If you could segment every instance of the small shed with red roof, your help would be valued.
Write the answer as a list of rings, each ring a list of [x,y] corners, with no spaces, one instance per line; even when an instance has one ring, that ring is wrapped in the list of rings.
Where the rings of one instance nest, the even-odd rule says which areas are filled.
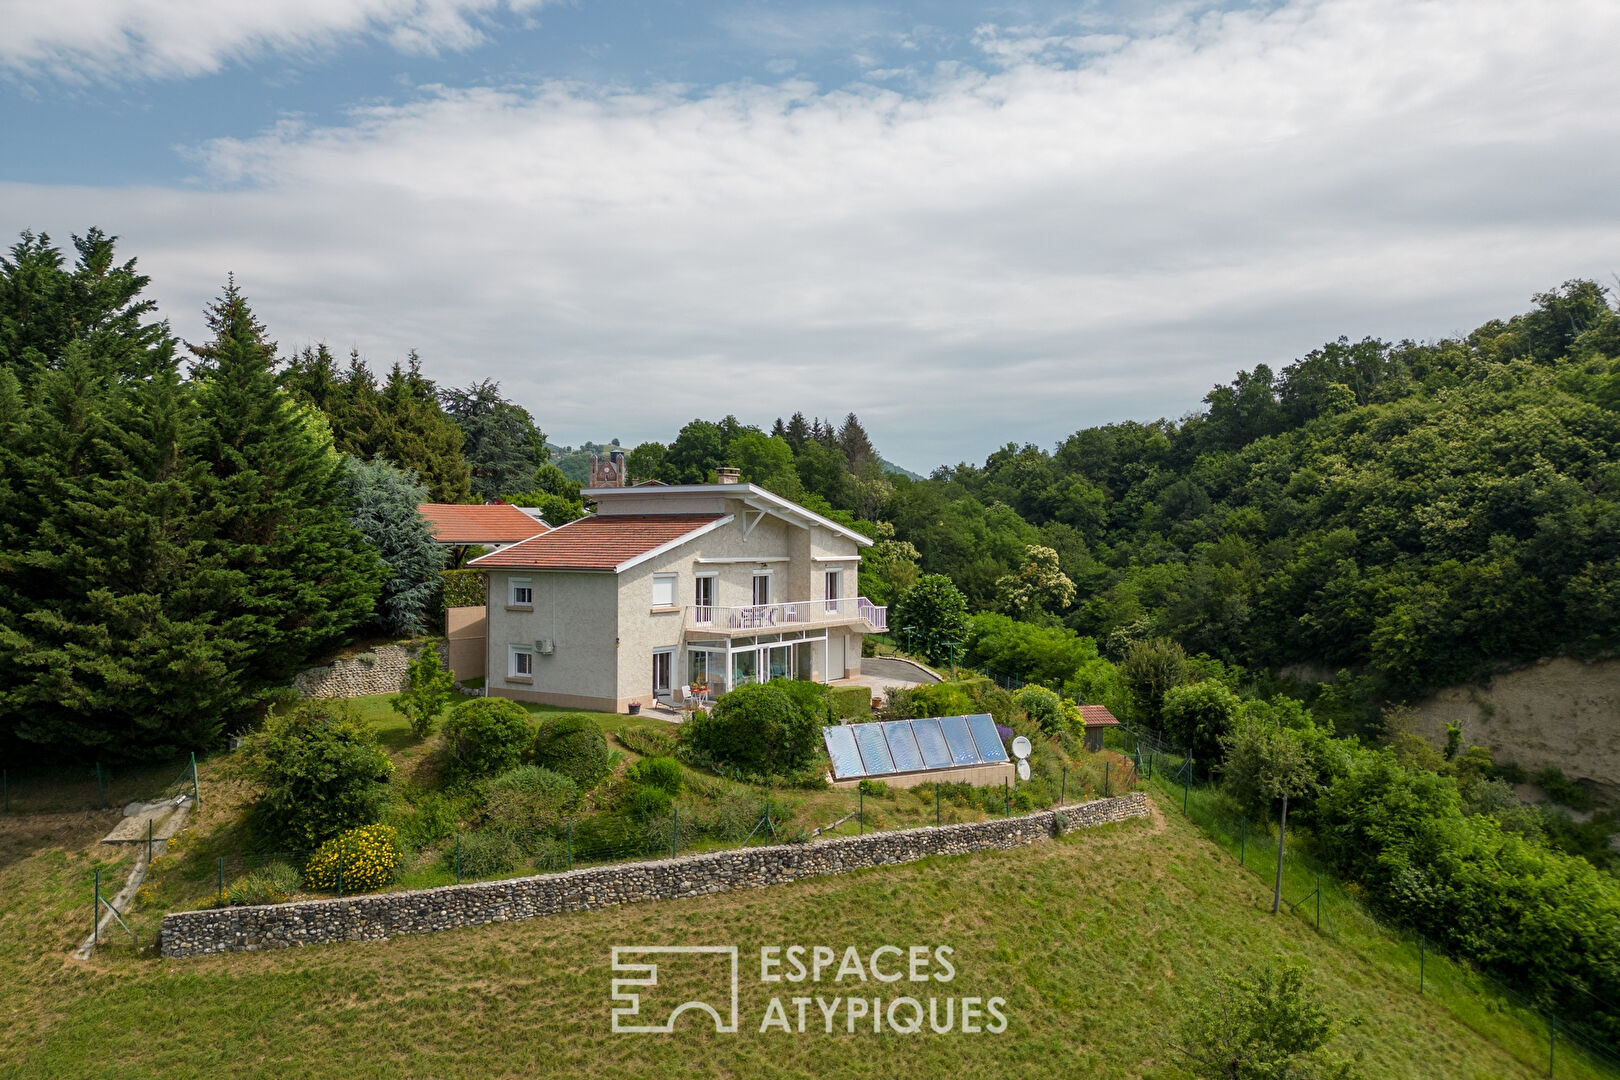
[[[1105,705],[1081,705],[1080,710],[1085,731],[1085,743],[1088,749],[1095,751],[1102,749],[1104,733],[1107,728],[1120,726],[1120,722]]]

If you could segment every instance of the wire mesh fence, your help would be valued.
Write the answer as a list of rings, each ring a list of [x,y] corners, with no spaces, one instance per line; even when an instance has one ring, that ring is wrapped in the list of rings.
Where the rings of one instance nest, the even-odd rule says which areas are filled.
[[[195,754],[156,763],[90,762],[28,768],[0,767],[0,813],[15,814],[63,813],[119,809],[134,801],[148,801],[184,793],[196,794]]]
[[[1273,821],[1252,819],[1220,789],[1217,777],[1151,731],[1124,728],[1111,736],[1111,744],[1138,767],[1147,785],[1262,881],[1281,911],[1301,920],[1386,970],[1422,996],[1442,1002],[1464,1024],[1499,1043],[1529,1067],[1546,1070],[1546,1076],[1620,1077],[1620,1049],[1598,1031],[1462,961],[1443,954],[1421,936],[1375,915],[1357,898],[1355,887],[1342,882],[1310,854],[1291,817],[1287,834],[1280,834]],[[1614,1004],[1594,999],[1590,1004],[1620,1013]],[[1505,1013],[1517,1019],[1515,1029],[1499,1022]]]

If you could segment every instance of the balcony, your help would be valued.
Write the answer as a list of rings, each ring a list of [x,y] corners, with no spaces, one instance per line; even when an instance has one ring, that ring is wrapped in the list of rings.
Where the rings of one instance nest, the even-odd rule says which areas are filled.
[[[689,606],[685,608],[685,624],[687,628],[730,633],[757,633],[831,625],[856,624],[865,632],[882,632],[887,630],[887,607],[874,604],[864,596],[800,601],[737,607],[711,606],[707,607]]]

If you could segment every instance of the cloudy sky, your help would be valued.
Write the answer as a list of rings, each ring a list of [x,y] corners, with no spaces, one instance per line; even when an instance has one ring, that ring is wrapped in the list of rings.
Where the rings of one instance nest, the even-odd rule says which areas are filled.
[[[766,0],[0,0],[0,233],[46,230],[59,239],[99,224],[138,258],[177,334],[201,336],[200,308],[233,270],[285,351],[319,340],[385,364],[416,347],[441,383],[496,377],[556,441],[668,439],[694,415],[767,424],[778,415],[859,413],[886,456],[916,470],[975,458],[1008,441],[1051,444],[1078,427],[1115,419],[1183,415],[1238,368],[1284,363],[1333,337],[1438,338],[1526,308],[1531,294],[1578,275],[1613,283],[1620,264],[1619,5],[1610,0],[1320,0],[1286,3],[789,3]]]

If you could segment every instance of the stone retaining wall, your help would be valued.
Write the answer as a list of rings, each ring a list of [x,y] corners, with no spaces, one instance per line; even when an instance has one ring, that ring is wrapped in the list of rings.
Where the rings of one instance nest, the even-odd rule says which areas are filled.
[[[785,883],[811,877],[991,849],[1008,849],[1048,839],[1058,833],[1149,815],[1147,795],[1135,793],[1020,817],[701,854],[647,862],[590,867],[558,874],[411,891],[260,906],[171,913],[162,919],[161,953],[168,958],[348,940],[382,940],[393,936],[488,924],[650,900],[674,899]]]
[[[294,676],[293,687],[301,699],[328,699],[399,693],[405,688],[409,663],[419,655],[424,645],[396,645],[379,646],[372,651],[350,659],[338,660],[327,666],[307,669]],[[441,646],[441,668],[445,660],[445,651]]]

